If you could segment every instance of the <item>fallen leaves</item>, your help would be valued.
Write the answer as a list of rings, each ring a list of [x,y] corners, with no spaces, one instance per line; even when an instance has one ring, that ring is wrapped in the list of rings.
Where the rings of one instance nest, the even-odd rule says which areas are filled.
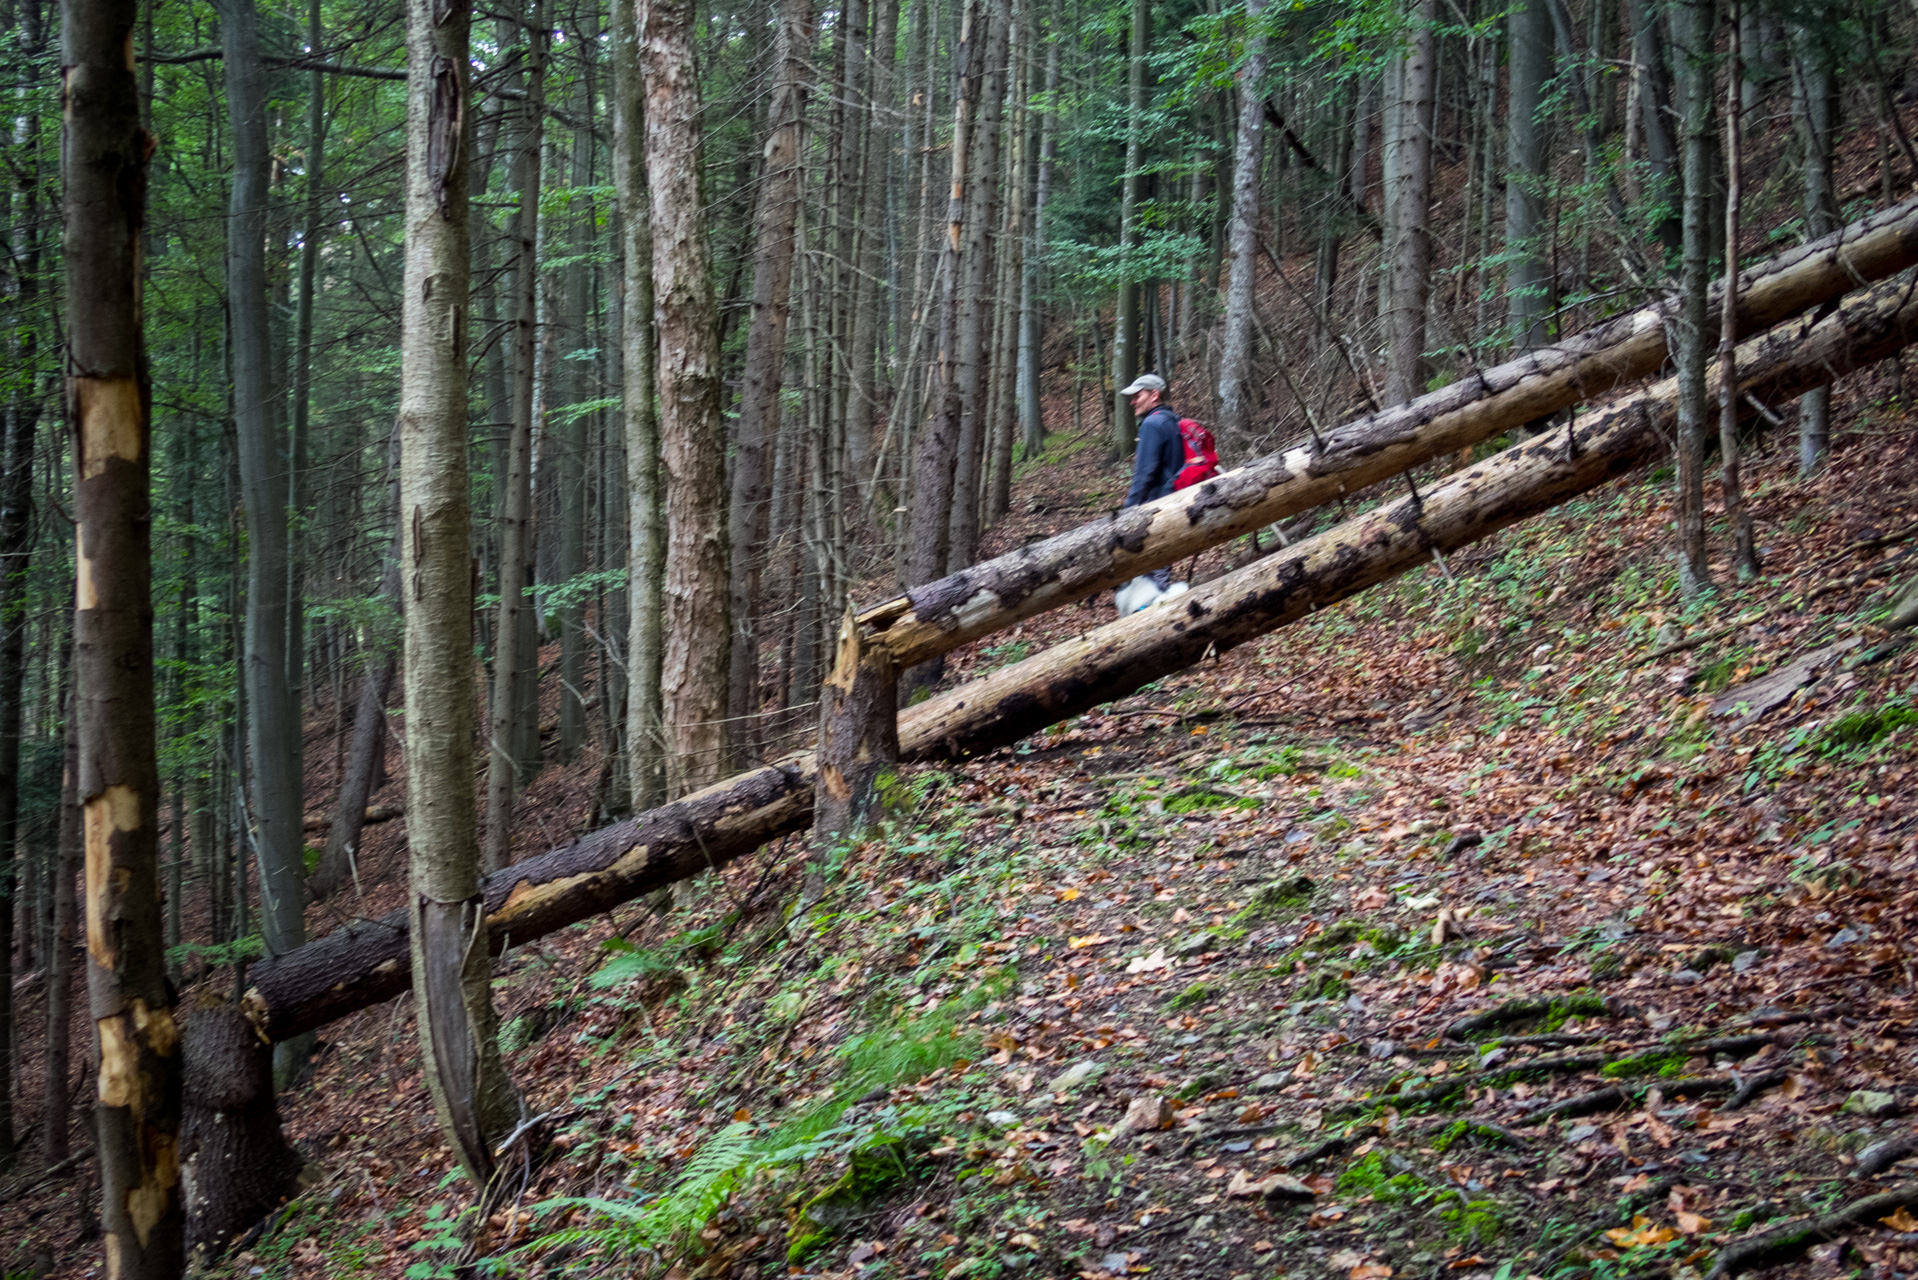
[[[1640,1215],[1635,1216],[1631,1227],[1610,1229],[1604,1233],[1607,1239],[1621,1247],[1630,1248],[1668,1243],[1678,1238],[1678,1232],[1671,1227],[1653,1224],[1649,1218]]]

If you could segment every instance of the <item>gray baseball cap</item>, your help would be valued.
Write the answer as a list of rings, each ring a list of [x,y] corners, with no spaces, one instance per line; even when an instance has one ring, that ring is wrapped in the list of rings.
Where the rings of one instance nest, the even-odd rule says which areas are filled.
[[[1123,396],[1131,396],[1140,392],[1149,390],[1163,392],[1167,389],[1167,384],[1163,378],[1153,373],[1145,373],[1136,378],[1133,382],[1119,393]]]

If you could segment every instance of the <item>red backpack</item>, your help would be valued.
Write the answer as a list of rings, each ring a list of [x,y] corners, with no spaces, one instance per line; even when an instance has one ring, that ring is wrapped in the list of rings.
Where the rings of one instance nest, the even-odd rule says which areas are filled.
[[[1174,489],[1181,490],[1209,479],[1219,473],[1219,459],[1212,433],[1195,419],[1183,418],[1177,422],[1184,448],[1186,464],[1176,478]]]

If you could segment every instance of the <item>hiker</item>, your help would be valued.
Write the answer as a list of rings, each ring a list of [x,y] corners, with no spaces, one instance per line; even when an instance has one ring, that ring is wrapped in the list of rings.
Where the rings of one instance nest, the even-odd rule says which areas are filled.
[[[1144,373],[1122,391],[1138,421],[1137,440],[1131,485],[1122,507],[1130,508],[1172,492],[1186,460],[1177,414],[1164,401],[1167,383],[1155,373]],[[1163,593],[1171,581],[1170,568],[1162,568],[1146,574]]]

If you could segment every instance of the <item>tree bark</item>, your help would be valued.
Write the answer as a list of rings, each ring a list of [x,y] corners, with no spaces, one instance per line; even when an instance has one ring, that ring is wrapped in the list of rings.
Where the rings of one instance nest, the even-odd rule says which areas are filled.
[[[270,1051],[236,1005],[208,994],[187,1018],[183,1034],[185,1101],[182,1134],[182,1187],[188,1215],[186,1242],[189,1249],[207,1248],[215,1257],[225,1245],[275,1209],[290,1193],[302,1165],[301,1157],[285,1142],[275,1102]]]
[[[1391,164],[1392,198],[1388,325],[1390,357],[1383,396],[1388,407],[1408,402],[1421,393],[1425,383],[1426,316],[1432,256],[1429,216],[1433,167],[1433,140],[1430,127],[1436,79],[1436,0],[1413,0],[1403,64],[1396,154]]]
[[[483,865],[495,871],[511,860],[513,798],[522,773],[520,744],[524,735],[521,689],[526,667],[537,667],[537,642],[528,643],[529,592],[533,570],[531,459],[538,334],[538,209],[541,185],[547,29],[542,0],[530,0],[524,35],[529,47],[526,113],[518,159],[519,206],[514,231],[517,249],[513,278],[515,301],[512,420],[505,452],[499,540],[499,611],[496,625],[488,745],[486,826]]]
[[[1670,300],[1517,357],[1403,406],[1359,419],[1326,435],[1325,448],[1268,455],[1192,489],[1087,524],[922,586],[862,613],[861,623],[883,635],[902,670],[1065,603],[1073,602],[1305,510],[1658,371],[1669,356],[1667,320],[1678,304]],[[1858,281],[1880,280],[1918,262],[1918,199],[1877,214],[1744,272],[1737,302],[1738,333],[1745,336],[1839,298]]]
[[[939,270],[940,310],[935,361],[936,408],[914,442],[912,453],[911,539],[906,560],[905,585],[914,586],[933,580],[946,571],[961,420],[961,371],[958,358],[961,301],[960,262],[966,226],[972,114],[984,64],[979,48],[985,22],[980,13],[981,0],[966,0],[957,41],[951,56],[955,89],[951,140],[951,172],[946,233]]]
[[[1545,317],[1550,305],[1549,264],[1539,238],[1543,218],[1548,120],[1539,118],[1545,84],[1551,75],[1553,32],[1548,0],[1525,0],[1511,11],[1507,20],[1510,56],[1505,219],[1506,291],[1511,339],[1515,349],[1528,349],[1546,341]]]
[[[754,224],[753,291],[730,492],[728,533],[732,554],[730,585],[733,632],[729,677],[729,716],[750,717],[757,709],[761,579],[767,554],[770,496],[769,458],[779,420],[792,287],[795,227],[800,205],[800,147],[808,93],[806,71],[815,39],[812,0],[786,0],[779,6],[775,44],[776,67],[769,111],[764,166]],[[756,737],[744,719],[735,744],[742,763]]]
[[[1242,451],[1248,438],[1251,362],[1259,225],[1259,163],[1263,148],[1262,130],[1264,119],[1262,92],[1266,60],[1261,0],[1245,0],[1246,48],[1238,74],[1239,113],[1231,202],[1229,269],[1219,381],[1219,437]]]
[[[1704,518],[1704,446],[1708,424],[1706,295],[1711,241],[1711,136],[1712,96],[1709,60],[1713,0],[1678,0],[1672,10],[1681,117],[1683,165],[1683,251],[1673,350],[1680,390],[1675,449],[1676,470],[1674,511],[1680,596],[1689,599],[1711,587]]]
[[[651,205],[646,186],[644,100],[633,6],[622,4],[613,8],[614,120],[613,167],[621,220],[623,306],[622,349],[622,410],[626,444],[629,640],[626,740],[634,806],[645,809],[665,800],[664,747],[661,716],[662,591],[664,568],[664,513],[660,487],[660,448],[654,396],[657,352],[653,314]]]
[[[1031,232],[1023,263],[1021,292],[1018,400],[1025,458],[1033,458],[1043,449],[1045,428],[1042,413],[1040,379],[1042,313],[1040,272],[1047,253],[1047,216],[1056,146],[1056,97],[1060,80],[1060,39],[1046,40],[1046,65],[1044,85],[1044,107],[1040,111],[1040,135]]]
[[[848,609],[841,625],[834,666],[821,687],[817,784],[814,831],[818,839],[854,836],[867,825],[887,772],[897,766],[899,755],[897,672],[884,643],[864,637],[852,612]]]
[[[1803,165],[1805,223],[1807,235],[1815,237],[1831,232],[1839,223],[1834,177],[1835,140],[1842,102],[1833,68],[1834,57],[1821,30],[1803,25],[1794,32],[1799,69],[1800,128]],[[1815,388],[1799,402],[1799,471],[1802,476],[1813,476],[1823,468],[1829,455],[1829,388]]]
[[[855,274],[851,339],[851,369],[845,431],[852,492],[858,496],[862,518],[875,500],[872,437],[883,380],[878,363],[888,289],[884,286],[888,196],[891,189],[891,167],[896,111],[893,88],[896,55],[899,0],[873,0],[874,26],[867,91],[866,147],[860,189],[858,270]]]
[[[75,675],[80,695],[77,793],[83,810],[90,1004],[99,1053],[96,1128],[108,1277],[132,1280],[175,1277],[183,1266],[183,1224],[178,1165],[181,1081],[174,1003],[166,978],[160,885],[150,532],[150,380],[144,349],[140,249],[152,139],[141,126],[130,44],[138,10],[132,0],[63,0],[61,11],[64,124],[64,257],[67,302],[66,407],[73,434],[76,564]]]
[[[1732,299],[1732,306],[1722,306],[1718,351],[1719,369],[1718,409],[1723,503],[1733,536],[1733,561],[1735,576],[1741,581],[1753,580],[1759,572],[1751,514],[1744,501],[1740,471],[1739,420],[1736,367],[1736,309],[1742,181],[1740,75],[1741,54],[1739,10],[1741,0],[1732,0],[1727,98],[1725,108],[1727,179],[1726,188],[1725,275],[1721,297]]]
[[[949,573],[972,562],[977,553],[985,429],[993,248],[993,228],[998,206],[999,162],[1010,30],[1010,0],[988,0],[983,82],[980,94],[978,127],[972,136],[971,172],[977,177],[968,190],[966,241],[960,260],[962,271],[956,371],[959,415],[946,569]]]
[[[304,941],[303,742],[298,691],[288,680],[289,567],[285,438],[275,405],[265,251],[269,197],[265,70],[260,54],[255,0],[221,0],[225,83],[232,136],[232,171],[226,255],[233,409],[247,537],[245,678],[249,715],[251,825],[260,869],[261,923],[268,952],[289,950]]]
[[[1107,407],[1113,433],[1107,461],[1115,461],[1132,456],[1136,447],[1137,425],[1126,397],[1120,393],[1140,374],[1139,336],[1141,291],[1127,259],[1138,243],[1138,208],[1144,197],[1144,118],[1149,100],[1145,66],[1150,44],[1151,9],[1149,0],[1131,0],[1127,71],[1128,81],[1127,141],[1120,210],[1120,269],[1123,274],[1116,303],[1113,354],[1113,398]]]
[[[652,205],[660,431],[666,480],[665,639],[662,669],[665,726],[670,747],[669,788],[674,794],[694,790],[721,776],[725,753],[729,647],[724,439],[721,423],[716,310],[711,273],[711,254],[699,181],[701,161],[700,96],[694,60],[692,0],[645,0],[639,19],[640,62],[645,84],[646,157]]]
[[[15,393],[4,412],[4,434],[0,434],[0,1163],[4,1163],[14,1150],[13,1099],[13,1044],[16,1028],[13,995],[14,919],[22,865],[17,837],[20,790],[20,757],[33,522],[32,488],[35,439],[39,412],[38,400],[29,389]],[[36,378],[39,371],[34,360],[19,371],[22,377]],[[33,341],[29,334],[20,334],[23,346]]]
[[[49,1166],[67,1158],[69,1150],[70,1102],[68,1084],[71,1039],[73,966],[78,943],[76,888],[83,852],[82,819],[77,794],[78,760],[78,718],[71,663],[63,663],[68,673],[62,696],[65,723],[63,764],[57,839],[52,870],[52,934],[48,957],[43,1072],[42,1157]]]
[[[407,179],[400,402],[397,421],[401,442],[401,575],[406,624],[404,667],[412,966],[422,1064],[442,1130],[475,1186],[485,1188],[493,1170],[493,1147],[515,1118],[516,1103],[498,1054],[488,955],[474,935],[481,919],[478,842],[471,794],[475,704],[472,689],[472,585],[466,427],[469,248],[469,8],[460,0],[407,0]]]
[[[1455,474],[1419,498],[1406,496],[1190,592],[1173,608],[1143,611],[919,704],[899,717],[900,757],[909,761],[952,760],[1000,747],[1312,613],[1474,541],[1627,473],[1657,451],[1676,418],[1677,380],[1669,379]],[[812,755],[798,755],[733,778],[486,878],[488,944],[496,951],[601,913],[613,905],[729,862],[811,820],[816,763]],[[398,913],[349,926],[294,953],[256,965],[245,1007],[262,1033],[278,1040],[396,995],[406,985],[406,919]],[[1779,328],[1743,344],[1737,361],[1743,390],[1762,398],[1790,395],[1878,360],[1918,339],[1918,297],[1894,280],[1852,299],[1810,330]]]

